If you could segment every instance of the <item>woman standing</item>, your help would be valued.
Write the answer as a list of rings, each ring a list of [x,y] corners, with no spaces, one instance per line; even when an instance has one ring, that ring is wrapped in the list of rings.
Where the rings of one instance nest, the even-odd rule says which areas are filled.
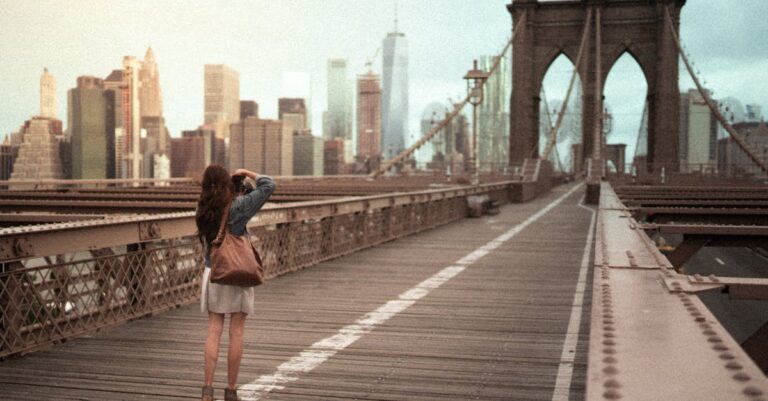
[[[244,169],[238,169],[230,176],[226,169],[218,165],[209,165],[203,173],[202,190],[197,206],[196,217],[199,238],[203,246],[205,258],[201,302],[201,310],[208,313],[209,321],[204,360],[204,385],[202,389],[202,401],[213,401],[213,380],[218,357],[219,344],[224,322],[225,314],[230,314],[228,362],[228,380],[225,392],[225,401],[238,401],[236,386],[243,348],[243,333],[246,316],[254,312],[254,288],[209,283],[211,264],[209,245],[217,236],[226,208],[230,208],[227,227],[232,235],[247,235],[246,224],[260,209],[275,190],[275,185],[272,179]],[[235,188],[233,177],[248,177],[256,180],[256,188],[247,193],[243,188]]]

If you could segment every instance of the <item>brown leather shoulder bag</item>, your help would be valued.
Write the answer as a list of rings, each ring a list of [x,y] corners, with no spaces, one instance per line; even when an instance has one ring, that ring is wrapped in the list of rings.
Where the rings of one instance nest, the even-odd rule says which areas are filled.
[[[228,205],[225,210],[218,234],[210,246],[211,270],[210,279],[211,283],[248,287],[259,285],[264,282],[263,265],[260,256],[250,241],[247,234],[242,236],[233,235],[227,230],[230,205]]]

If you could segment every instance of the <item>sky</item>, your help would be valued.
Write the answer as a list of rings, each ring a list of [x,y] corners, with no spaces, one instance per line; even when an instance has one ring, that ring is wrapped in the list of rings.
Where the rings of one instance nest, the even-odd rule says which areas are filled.
[[[173,136],[179,136],[181,131],[198,127],[203,119],[203,64],[226,63],[240,72],[241,98],[258,101],[261,117],[277,118],[277,98],[284,95],[284,72],[305,72],[311,77],[313,130],[316,136],[321,134],[322,112],[326,107],[326,67],[328,58],[348,58],[350,78],[365,71],[365,62],[379,48],[386,33],[394,29],[395,1],[369,0],[281,0],[221,1],[135,0],[128,2],[93,0],[0,0],[0,136],[16,131],[25,120],[39,111],[39,76],[46,66],[57,80],[58,117],[66,120],[66,94],[80,75],[106,76],[111,70],[120,68],[125,55],[143,56],[148,46],[152,46],[159,67],[166,123]],[[478,56],[498,53],[511,33],[511,18],[505,7],[510,0],[401,0],[397,3],[398,29],[406,35],[409,53],[410,129],[419,130],[419,119],[426,104],[461,98],[467,89],[462,77]],[[768,113],[768,24],[763,23],[768,11],[767,0],[688,0],[682,13],[681,38],[715,97],[735,96],[744,104],[757,103]],[[614,140],[634,143],[645,94],[645,81],[633,60],[629,58],[619,63],[606,81],[606,98],[614,114]],[[563,99],[572,67],[569,62],[555,62],[544,83],[548,99]],[[686,73],[681,73],[680,90],[693,86]],[[381,52],[374,60],[374,70],[381,72]]]

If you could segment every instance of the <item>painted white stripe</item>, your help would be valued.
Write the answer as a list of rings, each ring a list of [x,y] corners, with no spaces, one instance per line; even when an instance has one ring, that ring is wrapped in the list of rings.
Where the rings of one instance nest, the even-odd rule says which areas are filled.
[[[577,185],[521,223],[457,261],[455,265],[446,267],[420,283],[399,295],[398,299],[390,300],[375,310],[366,314],[354,323],[343,327],[335,334],[319,341],[281,365],[271,374],[261,376],[252,382],[239,387],[238,394],[243,401],[255,401],[271,391],[283,389],[288,383],[298,380],[299,376],[312,370],[372,330],[392,317],[405,310],[422,298],[463,271],[474,262],[486,255],[524,229],[560,203],[582,186]]]
[[[574,362],[580,329],[583,302],[585,291],[590,252],[593,237],[596,218],[596,212],[592,209],[583,205],[583,198],[579,206],[591,212],[592,216],[584,249],[575,293],[572,305],[568,328],[564,342],[555,385],[552,397],[552,401],[568,401],[572,379]]]
[[[723,261],[719,258],[716,257],[715,260],[721,265],[725,265],[724,261]]]

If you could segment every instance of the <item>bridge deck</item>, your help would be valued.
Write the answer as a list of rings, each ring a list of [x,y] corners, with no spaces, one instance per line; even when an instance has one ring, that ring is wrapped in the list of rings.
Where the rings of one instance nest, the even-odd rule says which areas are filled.
[[[559,368],[563,380],[573,366],[573,381],[562,380],[558,393],[570,387],[571,399],[583,399],[589,320],[590,293],[585,294],[585,306],[573,315],[581,317],[577,347],[566,341],[591,213],[578,205],[583,191],[566,192],[574,187],[562,186],[531,203],[502,206],[500,215],[464,220],[280,277],[257,289],[257,313],[247,320],[245,352],[239,381],[250,399],[298,400],[339,399],[410,400],[466,400],[552,399]],[[202,378],[202,346],[206,330],[206,318],[195,304],[21,357],[0,363],[0,398],[16,400],[176,400],[197,398]],[[222,395],[226,356],[225,332],[217,372],[217,396]],[[534,221],[531,217],[557,199],[563,201]],[[506,232],[507,241],[492,241]]]

